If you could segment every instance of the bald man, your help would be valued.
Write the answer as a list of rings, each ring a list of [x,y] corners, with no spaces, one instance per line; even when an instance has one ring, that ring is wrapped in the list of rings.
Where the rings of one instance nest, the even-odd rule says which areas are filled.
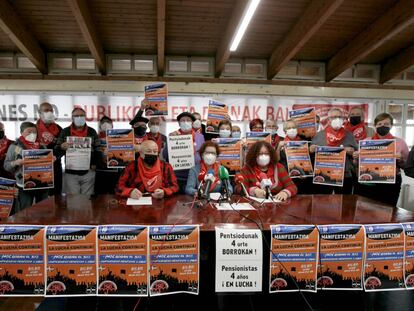
[[[139,199],[146,194],[150,194],[153,198],[158,199],[171,196],[179,190],[177,180],[172,167],[170,164],[159,159],[158,144],[151,140],[146,140],[141,143],[140,156],[135,161],[128,164],[119,180],[117,191],[117,195],[123,198],[128,198]]]

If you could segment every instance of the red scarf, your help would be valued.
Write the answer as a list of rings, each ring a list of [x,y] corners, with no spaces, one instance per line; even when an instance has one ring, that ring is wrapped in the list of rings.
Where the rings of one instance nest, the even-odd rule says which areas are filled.
[[[72,123],[70,127],[70,132],[71,136],[81,137],[85,137],[87,136],[88,128],[86,124],[84,126],[81,130],[79,130],[75,127],[73,123]]]
[[[192,129],[191,132],[193,143],[195,142],[195,131],[196,130]],[[180,128],[178,131],[180,135],[188,135],[191,133],[187,133],[183,132]]]
[[[40,143],[37,141],[33,143],[28,141],[22,136],[21,136],[17,139],[19,139],[21,143],[25,146],[25,149],[39,149],[40,147]]]
[[[328,125],[325,130],[325,138],[328,146],[335,147],[340,146],[346,135],[346,130],[342,127],[337,131],[336,131],[329,125]]]
[[[386,134],[388,135],[383,136],[379,136],[378,133],[376,133],[370,138],[374,140],[383,139],[394,139],[395,137],[390,133]]]
[[[0,140],[0,157],[4,157],[7,152],[8,148],[12,142],[5,136],[1,139]]]
[[[286,135],[284,140],[285,142],[294,141],[300,141],[302,140],[298,135],[296,136],[292,139],[288,138],[290,137]]]
[[[138,173],[142,181],[145,191],[153,193],[156,189],[158,189],[162,187],[162,176],[160,160],[158,158],[155,164],[150,168],[145,167],[143,160],[140,156],[138,159]]]
[[[40,143],[42,145],[46,146],[55,141],[55,140],[59,134],[60,130],[56,123],[45,124],[40,118],[37,122],[37,136]]]
[[[106,140],[106,132],[105,131],[101,131],[100,133],[99,131],[99,138],[102,139]]]
[[[365,124],[362,122],[354,126],[352,126],[349,122],[345,125],[345,129],[352,133],[355,138],[355,139],[358,143],[359,141],[364,139],[367,138],[367,134]]]
[[[215,178],[213,183],[211,184],[210,189],[210,193],[215,188],[219,180],[218,176],[218,172],[219,166],[218,162],[215,162],[213,165],[214,174]],[[201,160],[200,165],[201,166],[200,173],[204,173],[205,176],[208,172],[208,170],[206,165],[204,161],[205,160]]]
[[[271,143],[272,147],[275,147],[273,148],[277,147],[277,146],[281,139],[279,135],[277,134],[276,134],[272,135],[272,137]]]
[[[146,133],[148,134],[144,137],[147,138],[144,140],[151,140],[157,143],[159,154],[161,151],[163,146],[162,145],[162,137],[160,133],[155,134],[155,135],[151,133]]]

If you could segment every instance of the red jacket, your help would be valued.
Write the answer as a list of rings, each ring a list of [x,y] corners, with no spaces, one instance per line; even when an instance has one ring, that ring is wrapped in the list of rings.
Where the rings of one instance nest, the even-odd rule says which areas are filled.
[[[128,164],[125,168],[119,180],[116,191],[116,194],[124,198],[128,198],[133,189],[137,188],[139,190],[143,193],[146,191],[142,182],[141,178],[138,173],[138,168],[137,161],[133,161]],[[160,160],[160,164],[162,173],[162,189],[164,192],[165,196],[170,196],[175,193],[179,192],[179,187],[172,167],[170,164]]]

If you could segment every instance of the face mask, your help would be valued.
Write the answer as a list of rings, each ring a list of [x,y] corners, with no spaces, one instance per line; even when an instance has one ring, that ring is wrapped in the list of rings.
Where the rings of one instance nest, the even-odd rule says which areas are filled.
[[[112,129],[112,125],[110,123],[104,122],[106,123],[101,124],[101,130],[104,132],[108,130],[111,130]]]
[[[28,134],[25,138],[25,140],[27,140],[29,142],[34,143],[36,141],[37,135],[38,134],[32,133]]]
[[[201,128],[202,123],[201,122],[201,121],[197,119],[197,120],[194,121],[192,125],[194,129],[198,129]]]
[[[160,126],[156,125],[151,125],[150,127],[150,131],[152,134],[156,134],[159,133],[160,129]]]
[[[149,154],[145,154],[144,157],[143,161],[147,164],[151,166],[154,165],[158,158],[158,156],[156,155]]]
[[[187,132],[191,130],[192,128],[192,122],[190,121],[184,121],[179,123],[180,127],[181,130],[185,132]]]
[[[241,136],[241,132],[232,132],[232,137],[235,138],[240,138]]]
[[[4,130],[1,130],[0,133],[0,139],[3,139],[5,135],[5,134]]]
[[[271,135],[277,134],[277,130],[275,129],[266,129],[266,132],[273,134]]]
[[[290,128],[292,129],[288,129],[286,132],[286,133],[288,137],[293,139],[294,138],[297,136],[297,129],[295,128]]]
[[[349,119],[350,124],[354,126],[359,124],[360,122],[361,124],[361,117],[359,116],[351,116]]]
[[[341,118],[336,118],[331,121],[331,125],[333,129],[338,130],[342,127],[343,123],[343,119]]]
[[[268,155],[259,155],[257,158],[257,164],[260,166],[267,166],[270,162],[270,156]]]
[[[140,137],[145,135],[147,129],[146,126],[139,126],[135,128],[134,127],[134,132],[136,136]]]
[[[380,136],[385,136],[389,133],[391,128],[386,126],[380,126],[382,127],[378,127],[377,126],[376,131]]]
[[[212,165],[216,162],[217,156],[213,154],[207,153],[208,154],[204,154],[203,157],[204,162],[208,165]]]
[[[72,118],[74,119],[74,123],[76,127],[82,127],[86,124],[86,120],[85,117],[81,116],[77,117]]]
[[[42,112],[41,117],[43,122],[47,123],[51,123],[55,120],[55,116],[54,116],[53,112],[49,111],[45,112]]]
[[[222,138],[227,138],[231,136],[231,131],[229,130],[220,130],[219,132],[219,136]]]

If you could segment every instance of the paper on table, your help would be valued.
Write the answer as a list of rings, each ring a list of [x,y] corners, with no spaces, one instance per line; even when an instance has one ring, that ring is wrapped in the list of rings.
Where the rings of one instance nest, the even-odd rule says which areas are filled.
[[[144,196],[139,199],[136,199],[128,198],[126,204],[129,205],[152,205],[152,197],[150,196]]]
[[[218,201],[220,199],[221,195],[221,193],[217,192],[212,192],[214,193],[210,193],[210,199],[213,200]]]
[[[255,208],[251,205],[248,203],[235,203],[230,205],[230,203],[215,203],[214,206],[215,206],[217,210],[254,210]]]
[[[256,198],[258,197],[249,196],[248,199],[258,202],[262,204],[269,203],[280,203],[283,202],[274,198],[272,199]]]

